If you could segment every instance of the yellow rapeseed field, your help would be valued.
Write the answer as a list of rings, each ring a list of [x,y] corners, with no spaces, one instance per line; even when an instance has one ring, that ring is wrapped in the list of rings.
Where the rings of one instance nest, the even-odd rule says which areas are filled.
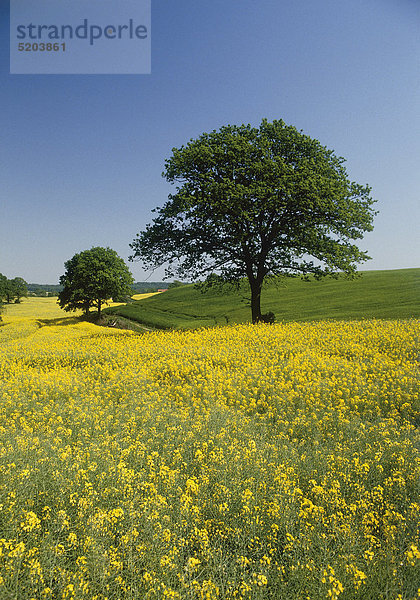
[[[268,599],[289,600],[413,600],[419,598],[419,406],[418,321],[317,322],[251,326],[244,325],[185,332],[155,332],[143,335],[112,329],[100,328],[62,313],[50,299],[30,299],[7,309],[0,332],[0,600]]]

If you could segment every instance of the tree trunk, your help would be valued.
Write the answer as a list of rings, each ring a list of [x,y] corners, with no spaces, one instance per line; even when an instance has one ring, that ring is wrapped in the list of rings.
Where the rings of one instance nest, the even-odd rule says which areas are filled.
[[[261,299],[262,281],[260,282],[255,280],[250,284],[251,290],[251,302],[252,322],[253,324],[257,323],[261,321]]]
[[[101,301],[102,300],[98,299],[97,308],[98,306],[98,318],[100,318],[101,314]]]

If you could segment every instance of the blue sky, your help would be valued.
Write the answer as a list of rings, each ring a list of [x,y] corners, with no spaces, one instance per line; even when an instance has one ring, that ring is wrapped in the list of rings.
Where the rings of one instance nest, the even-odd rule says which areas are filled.
[[[9,277],[21,276],[29,282],[56,283],[64,270],[64,261],[79,251],[98,245],[114,248],[125,260],[130,253],[129,244],[153,217],[151,209],[164,203],[171,188],[160,175],[173,147],[225,124],[260,123],[262,118],[285,120],[346,158],[350,179],[371,185],[379,212],[374,229],[359,245],[373,257],[363,269],[387,269],[420,267],[419,223],[420,213],[420,3],[416,0],[218,0],[203,2],[199,0],[152,0],[152,75],[9,75],[9,3],[0,0],[0,271]],[[138,263],[129,263],[136,281],[147,277]],[[159,280],[163,272],[156,271],[149,280]]]

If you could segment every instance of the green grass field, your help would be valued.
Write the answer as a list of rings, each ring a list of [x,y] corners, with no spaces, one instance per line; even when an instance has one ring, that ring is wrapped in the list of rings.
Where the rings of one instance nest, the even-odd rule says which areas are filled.
[[[363,319],[367,318],[396,319],[416,318],[420,316],[420,269],[405,269],[403,270],[375,271],[364,271],[361,277],[354,280],[338,279],[305,282],[298,278],[291,278],[277,284],[271,283],[267,285],[262,294],[262,312],[274,311],[277,321],[310,321],[324,319]],[[191,285],[168,290],[168,291],[128,305],[123,305],[107,309],[107,311],[152,327],[186,329],[250,321],[249,293],[246,289],[242,291],[221,293],[215,290],[203,294]]]

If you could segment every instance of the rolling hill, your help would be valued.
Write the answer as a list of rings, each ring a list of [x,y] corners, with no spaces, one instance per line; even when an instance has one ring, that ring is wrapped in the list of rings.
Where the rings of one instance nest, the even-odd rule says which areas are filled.
[[[267,284],[262,294],[262,312],[274,311],[277,321],[308,321],[324,319],[337,319],[341,320],[373,318],[386,319],[403,319],[420,317],[420,268],[411,269],[380,271],[365,271],[356,280],[338,279],[312,280],[306,283],[299,278],[289,278]],[[121,316],[155,328],[186,329],[250,321],[249,293],[243,285],[244,290],[222,292],[213,290],[203,294],[192,285],[187,285],[128,304],[106,309],[106,312]]]

